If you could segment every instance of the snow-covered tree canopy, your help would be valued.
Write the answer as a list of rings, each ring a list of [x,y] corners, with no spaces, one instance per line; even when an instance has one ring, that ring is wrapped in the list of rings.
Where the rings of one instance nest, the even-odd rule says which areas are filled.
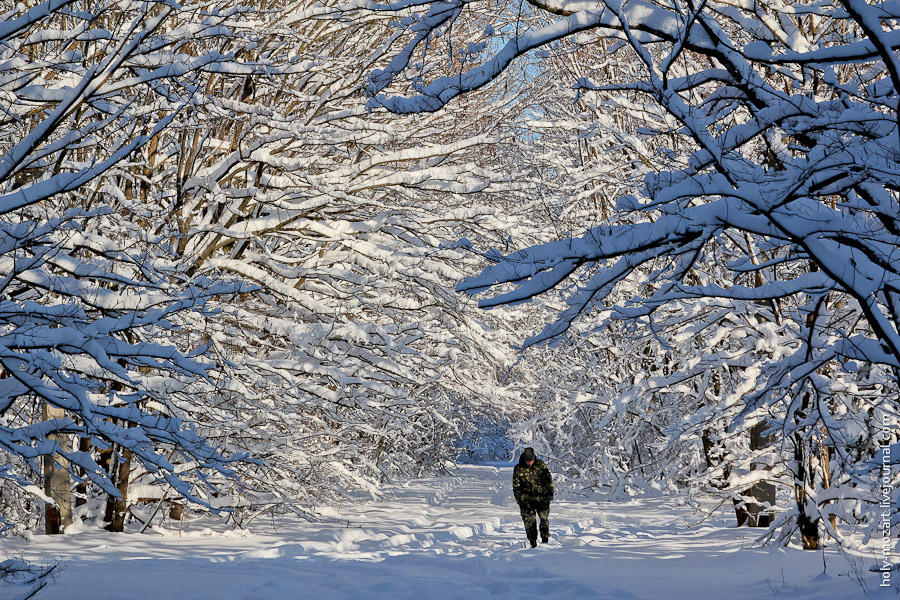
[[[494,264],[460,283],[457,290],[473,294],[492,292],[479,306],[511,305],[559,292],[568,304],[555,321],[526,341],[527,346],[557,340],[574,327],[602,335],[614,320],[630,321],[660,347],[657,376],[620,381],[606,400],[620,407],[644,402],[665,435],[702,440],[709,470],[723,469],[737,487],[778,475],[749,463],[762,459],[756,447],[742,466],[720,463],[718,447],[729,436],[757,425],[778,434],[796,490],[796,516],[805,541],[811,529],[836,498],[862,500],[858,485],[871,487],[875,473],[876,429],[890,421],[886,442],[896,441],[897,386],[900,360],[900,224],[898,206],[900,154],[897,4],[855,1],[798,3],[668,2],[625,1],[577,2],[530,0],[530,4],[467,2],[363,2],[366,11],[397,13],[398,38],[392,60],[371,73],[369,106],[401,113],[436,111],[494,80],[522,56],[559,56],[603,47],[571,84],[579,98],[593,98],[602,114],[617,110],[628,116],[615,122],[622,133],[596,161],[634,165],[634,190],[618,197],[612,216],[563,239],[511,252],[488,252]],[[815,470],[822,469],[821,487],[846,483],[845,492],[827,492],[814,499]],[[455,60],[449,48],[469,48],[466,59]],[[578,318],[595,314],[600,325],[581,325]],[[840,467],[828,466],[831,451],[839,457]],[[840,518],[853,523],[856,517],[841,511]],[[827,458],[812,460],[823,447]]]
[[[491,365],[513,362],[509,340],[470,316],[473,312],[451,289],[456,280],[477,268],[471,256],[457,249],[440,247],[465,234],[478,240],[510,225],[488,199],[509,187],[496,172],[478,166],[475,160],[503,142],[505,103],[474,97],[471,102],[496,113],[490,120],[473,111],[404,117],[367,114],[363,92],[368,82],[360,66],[380,57],[393,31],[378,19],[363,23],[337,20],[320,7],[307,3],[275,5],[243,16],[225,49],[241,61],[207,75],[193,102],[145,153],[142,163],[153,166],[147,197],[139,207],[155,240],[173,240],[179,274],[241,278],[258,286],[260,293],[223,300],[221,313],[190,326],[205,333],[220,367],[215,373],[217,387],[181,406],[213,439],[266,460],[266,468],[249,472],[240,493],[252,492],[269,504],[310,503],[355,486],[375,491],[378,481],[402,471],[426,470],[451,453],[455,437],[474,427],[472,413],[500,415],[492,400],[505,394]],[[117,188],[128,190],[135,165],[122,165],[116,177]]]
[[[380,479],[441,465],[459,438],[521,416],[523,438],[538,433],[581,475],[618,479],[619,492],[640,476],[702,487],[743,502],[752,486],[770,482],[792,492],[796,507],[779,513],[809,538],[818,523],[866,521],[879,461],[880,428],[896,415],[900,355],[898,266],[898,76],[894,4],[784,4],[426,0],[272,3],[102,1],[89,6],[57,0],[14,7],[0,17],[0,216],[0,365],[0,443],[10,465],[0,468],[0,511],[15,505],[23,489],[55,503],[32,484],[65,470],[61,495],[72,498],[71,471],[79,501],[119,498],[106,513],[124,524],[129,484],[162,504],[170,491],[218,507],[252,507],[247,517],[289,503],[306,506],[353,486],[374,490]],[[536,370],[524,359],[513,370],[512,329],[528,327],[548,312],[559,315],[525,346],[576,339],[578,352],[542,349]],[[537,312],[475,313],[457,284],[486,308],[543,300]],[[488,268],[471,249],[487,246]],[[248,452],[261,462],[233,462]]]
[[[651,96],[677,120],[670,130],[653,129],[644,134],[688,136],[695,145],[684,167],[648,177],[644,198],[622,197],[618,209],[655,215],[644,223],[605,227],[587,232],[584,236],[519,252],[459,286],[462,291],[477,292],[499,283],[515,282],[517,290],[480,302],[485,307],[529,299],[592,265],[613,263],[589,277],[571,298],[571,309],[531,343],[559,335],[575,316],[605,297],[614,286],[639,265],[664,257],[671,261],[665,274],[670,283],[639,303],[645,311],[672,300],[707,296],[761,300],[808,293],[817,300],[833,290],[852,296],[877,339],[850,331],[824,346],[823,353],[900,366],[900,338],[897,333],[898,277],[893,255],[897,246],[897,121],[893,37],[880,20],[895,18],[889,5],[859,3],[794,5],[790,11],[780,4],[736,8],[728,2],[663,6],[635,1],[622,4],[534,3],[537,8],[568,16],[549,25],[535,26],[511,39],[480,65],[415,86],[416,96],[386,95],[383,90],[408,68],[412,55],[451,21],[465,16],[469,3],[428,3],[426,14],[408,18],[407,29],[416,36],[387,67],[372,74],[373,105],[404,113],[436,109],[498,76],[518,55],[586,31],[623,41],[618,50],[631,49],[644,66],[641,80],[596,82],[584,77],[575,85],[582,90],[633,91]],[[732,246],[728,241],[735,230],[765,241],[761,257],[779,254],[778,266],[768,261],[753,264],[749,256],[728,266],[736,274],[776,271],[780,274],[749,292],[745,285],[720,290],[684,280],[698,253]],[[386,5],[383,10],[405,10],[404,3]],[[808,272],[810,260],[822,271]],[[701,56],[709,67],[699,70]]]
[[[5,95],[0,144],[0,201],[4,218],[4,364],[3,447],[11,466],[1,474],[0,510],[23,521],[24,489],[48,500],[35,485],[58,469],[73,474],[78,504],[109,495],[106,519],[117,513],[119,529],[136,500],[190,498],[215,507],[304,505],[354,487],[375,490],[379,481],[395,473],[427,470],[451,457],[458,438],[475,430],[476,415],[498,421],[507,409],[493,401],[508,394],[499,374],[514,359],[508,334],[487,325],[451,290],[454,282],[478,266],[466,251],[441,247],[464,235],[493,240],[515,228],[487,199],[511,188],[501,176],[475,163],[507,138],[505,116],[516,102],[471,99],[494,116],[487,120],[474,111],[402,119],[386,113],[371,119],[365,109],[365,65],[382,57],[393,32],[383,18],[364,23],[341,19],[311,2],[238,5],[202,0],[186,3],[101,2],[86,8],[68,1],[16,7],[0,17],[0,87]],[[72,496],[67,473],[61,496]],[[254,461],[231,460],[251,453]]]
[[[71,2],[50,2],[12,7],[0,19],[0,91],[4,98],[0,123],[0,366],[0,446],[9,458],[0,469],[4,512],[23,510],[23,502],[6,485],[10,482],[46,499],[38,486],[42,469],[38,459],[54,459],[82,482],[90,481],[114,498],[123,495],[112,476],[118,461],[133,459],[163,485],[195,499],[196,489],[188,477],[193,470],[229,473],[232,462],[169,410],[170,395],[206,378],[212,364],[200,358],[206,348],[199,336],[179,348],[165,342],[181,312],[203,311],[210,298],[247,290],[246,286],[198,278],[190,282],[171,276],[175,265],[159,249],[123,226],[101,199],[109,193],[105,176],[113,167],[148,144],[190,103],[198,73],[228,59],[217,52],[190,53],[188,46],[196,40],[227,36],[223,16],[181,26],[175,18],[187,11],[203,10],[201,3],[184,8],[153,2],[99,2],[87,7]]]

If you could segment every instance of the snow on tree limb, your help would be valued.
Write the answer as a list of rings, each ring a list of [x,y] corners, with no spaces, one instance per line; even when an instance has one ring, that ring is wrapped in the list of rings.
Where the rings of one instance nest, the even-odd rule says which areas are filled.
[[[785,536],[799,528],[805,547],[816,546],[816,522],[838,535],[830,521],[859,499],[852,485],[873,485],[871,432],[879,420],[895,423],[900,352],[900,225],[898,219],[899,138],[896,3],[820,2],[807,4],[706,2],[664,6],[614,0],[596,3],[533,0],[534,13],[478,13],[475,3],[457,6],[453,32],[420,13],[407,17],[392,66],[372,73],[371,104],[399,112],[432,112],[493,80],[528,53],[535,76],[558,69],[560,82],[575,86],[578,117],[564,116],[541,129],[541,137],[568,131],[580,165],[565,162],[566,152],[536,138],[531,145],[543,148],[550,197],[558,186],[558,202],[584,218],[552,241],[483,253],[492,264],[458,284],[457,291],[489,295],[478,303],[488,308],[533,300],[566,302],[554,321],[524,343],[527,347],[555,340],[595,346],[610,357],[595,359],[616,373],[597,383],[623,395],[601,393],[598,404],[609,408],[602,427],[629,422],[627,431],[609,430],[610,438],[656,439],[676,465],[693,446],[718,490],[735,492],[755,481],[776,481],[795,492],[794,508],[784,513]],[[492,20],[482,51],[469,61],[429,56],[424,46],[464,47],[466,16]],[[736,437],[763,423],[782,443],[781,451],[746,446]],[[641,406],[659,429],[650,432],[633,419],[629,405]],[[616,362],[631,346],[650,356],[636,367]],[[572,407],[561,420],[570,431],[581,431],[579,411]],[[560,99],[534,111],[566,115]],[[594,213],[580,204],[590,195],[595,199]],[[600,181],[619,186],[607,197]],[[627,174],[613,175],[620,159]],[[896,440],[896,424],[885,435]]]

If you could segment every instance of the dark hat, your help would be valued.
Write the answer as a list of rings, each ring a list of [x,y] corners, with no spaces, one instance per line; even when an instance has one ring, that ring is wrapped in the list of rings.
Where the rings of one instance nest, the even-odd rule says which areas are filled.
[[[536,459],[536,455],[533,448],[529,447],[522,452],[521,459],[523,462],[532,461]]]

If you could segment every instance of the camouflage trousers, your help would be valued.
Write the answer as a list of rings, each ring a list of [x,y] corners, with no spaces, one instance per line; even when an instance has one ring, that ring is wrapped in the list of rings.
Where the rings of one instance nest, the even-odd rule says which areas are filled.
[[[520,507],[520,511],[525,527],[527,537],[532,546],[536,544],[538,533],[538,516],[540,519],[540,531],[541,537],[544,542],[549,538],[550,529],[549,524],[549,507],[543,510],[539,510],[528,507]]]

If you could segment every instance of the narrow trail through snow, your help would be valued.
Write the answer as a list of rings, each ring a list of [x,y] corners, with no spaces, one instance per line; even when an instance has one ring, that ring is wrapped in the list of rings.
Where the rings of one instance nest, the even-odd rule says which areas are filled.
[[[865,597],[858,580],[861,573],[871,598],[898,598],[897,590],[878,587],[879,579],[864,571],[875,560],[860,556],[849,562],[832,549],[826,553],[753,546],[759,531],[735,529],[724,512],[691,527],[703,518],[665,498],[612,503],[561,496],[551,510],[551,543],[526,550],[523,529],[510,489],[511,467],[461,466],[453,475],[412,481],[393,487],[387,497],[376,501],[348,503],[322,510],[335,521],[329,524],[288,521],[256,525],[257,533],[215,533],[190,522],[179,538],[177,527],[168,535],[85,532],[59,537],[37,536],[26,546],[13,540],[0,540],[0,551],[43,561],[60,560],[66,565],[55,584],[39,594],[38,600],[347,600],[414,599],[437,600],[493,598],[656,600],[664,599],[731,600],[770,598],[856,600]]]

